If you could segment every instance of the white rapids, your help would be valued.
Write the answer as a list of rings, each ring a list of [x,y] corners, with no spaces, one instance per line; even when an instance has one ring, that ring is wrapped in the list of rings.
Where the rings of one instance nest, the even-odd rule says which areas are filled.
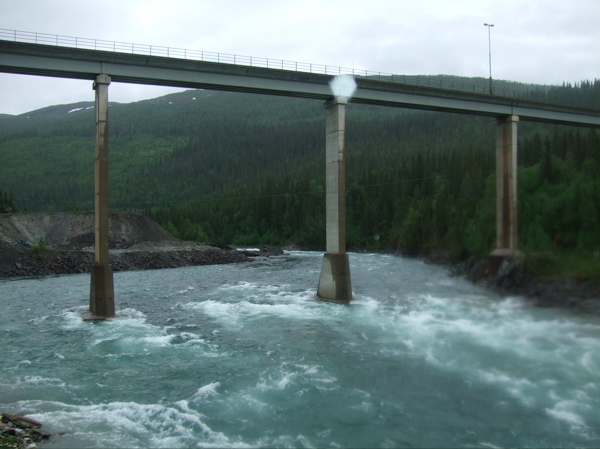
[[[2,343],[0,347],[0,411],[27,415],[42,422],[46,431],[63,434],[42,447],[527,447],[597,447],[600,440],[600,319],[563,310],[531,308],[519,298],[501,297],[458,278],[448,277],[444,268],[387,255],[350,254],[355,299],[348,306],[321,302],[315,298],[322,253],[292,252],[287,255],[244,264],[180,268],[169,270],[115,273],[115,292],[118,318],[96,323],[82,321],[80,314],[88,305],[89,275],[78,275],[0,280]]]

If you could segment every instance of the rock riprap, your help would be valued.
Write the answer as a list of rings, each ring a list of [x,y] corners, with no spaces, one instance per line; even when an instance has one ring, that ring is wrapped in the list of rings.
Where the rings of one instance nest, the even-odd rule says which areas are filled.
[[[48,439],[53,435],[41,429],[42,424],[30,418],[10,414],[2,412],[0,426],[0,447],[5,448],[20,448],[34,449],[39,447],[35,444]]]

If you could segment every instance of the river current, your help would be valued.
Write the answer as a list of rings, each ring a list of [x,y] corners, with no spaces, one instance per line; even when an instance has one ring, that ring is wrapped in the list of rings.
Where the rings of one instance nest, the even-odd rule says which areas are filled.
[[[285,256],[243,264],[115,273],[116,318],[102,322],[84,322],[81,318],[89,299],[89,274],[0,280],[0,411],[23,414],[42,422],[46,431],[63,434],[40,447],[155,447],[600,447],[600,319],[563,310],[528,307],[520,298],[500,296],[458,278],[449,277],[444,268],[389,255],[349,254],[355,300],[348,306],[315,300],[322,253],[292,252]]]

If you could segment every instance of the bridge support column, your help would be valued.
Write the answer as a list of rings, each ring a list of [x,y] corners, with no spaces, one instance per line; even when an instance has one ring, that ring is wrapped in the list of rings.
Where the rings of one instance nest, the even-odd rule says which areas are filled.
[[[520,253],[518,248],[517,183],[517,126],[519,118],[516,114],[496,119],[496,233],[496,248],[490,255],[488,261],[488,275],[496,276],[501,265],[504,260],[517,258]]]
[[[346,252],[345,217],[345,107],[348,101],[340,97],[325,103],[326,117],[326,254],[324,255],[317,293],[320,299],[331,302],[346,303],[352,299],[352,290],[348,256]]]
[[[91,274],[90,301],[90,315],[85,319],[104,319],[115,315],[113,274],[112,267],[109,263],[109,209],[108,186],[108,89],[111,79],[108,75],[102,74],[97,76],[93,86],[95,94],[96,128],[95,155],[95,262]]]

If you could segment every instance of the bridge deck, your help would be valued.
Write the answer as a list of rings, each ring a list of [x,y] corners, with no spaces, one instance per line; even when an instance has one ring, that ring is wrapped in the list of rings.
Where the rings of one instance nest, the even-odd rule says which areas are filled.
[[[108,74],[114,82],[246,92],[327,100],[333,97],[328,84],[333,75],[319,74],[277,69],[164,57],[65,47],[0,40],[0,72],[19,74],[93,80],[100,73]],[[514,98],[375,80],[368,77],[355,77],[358,87],[351,101],[357,103],[469,114],[494,117],[512,115],[517,115],[524,120],[600,128],[600,111],[538,102]]]

